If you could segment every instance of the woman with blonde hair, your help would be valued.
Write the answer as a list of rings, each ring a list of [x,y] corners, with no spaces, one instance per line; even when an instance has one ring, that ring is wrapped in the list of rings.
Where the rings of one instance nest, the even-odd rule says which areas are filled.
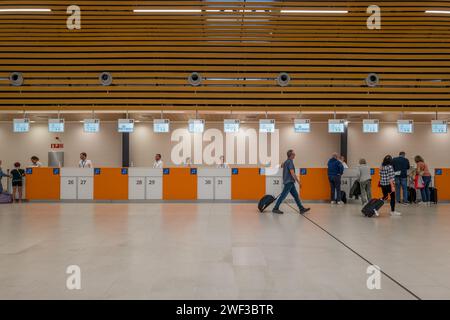
[[[431,182],[431,174],[428,167],[423,158],[419,155],[416,155],[414,159],[416,164],[416,179],[420,180],[421,179],[422,179],[422,183],[420,189],[422,199],[422,203],[426,205],[430,205],[431,204],[430,193],[430,189],[429,189]]]

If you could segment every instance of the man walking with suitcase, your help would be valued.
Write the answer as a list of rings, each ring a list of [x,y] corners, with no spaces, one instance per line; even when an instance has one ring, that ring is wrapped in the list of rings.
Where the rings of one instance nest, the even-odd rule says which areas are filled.
[[[295,167],[293,161],[295,157],[295,152],[292,150],[288,150],[287,155],[287,160],[282,164],[283,172],[283,186],[284,184],[283,190],[276,203],[272,211],[274,213],[283,214],[283,211],[279,210],[279,207],[285,199],[289,193],[292,195],[298,207],[301,215],[307,212],[311,209],[309,208],[305,208],[302,204],[300,200],[299,195],[295,187],[296,181],[299,185],[301,187],[300,181],[295,173]]]

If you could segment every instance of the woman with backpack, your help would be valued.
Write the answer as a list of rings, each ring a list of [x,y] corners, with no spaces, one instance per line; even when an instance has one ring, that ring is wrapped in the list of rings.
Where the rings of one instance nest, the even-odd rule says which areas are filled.
[[[383,199],[386,200],[390,195],[390,201],[391,213],[390,211],[391,216],[400,216],[402,213],[395,211],[396,200],[395,197],[395,173],[392,162],[393,159],[391,155],[388,155],[384,157],[380,170],[380,186],[382,190],[383,195]]]
[[[19,167],[22,165],[18,162],[14,163],[14,168],[10,173],[12,177],[13,197],[13,201],[18,201],[18,202],[22,201],[22,196],[23,178],[25,175],[25,171]],[[18,197],[16,200],[16,195],[18,192]]]

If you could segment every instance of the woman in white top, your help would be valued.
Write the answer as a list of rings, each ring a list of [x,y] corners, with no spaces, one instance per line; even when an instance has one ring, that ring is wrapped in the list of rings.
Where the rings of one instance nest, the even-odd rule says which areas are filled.
[[[222,154],[222,156],[220,156],[220,163],[217,164],[217,168],[221,169],[225,168],[229,168],[229,165],[225,162],[225,158]]]
[[[345,159],[345,157],[341,155],[339,158],[339,160],[342,164],[344,168],[344,169],[348,169],[349,167],[346,162]]]
[[[92,161],[87,159],[87,154],[84,152],[83,151],[80,155],[79,168],[93,168]]]
[[[161,154],[156,154],[155,157],[155,161],[153,165],[153,168],[163,168],[163,161],[160,159],[162,158]]]

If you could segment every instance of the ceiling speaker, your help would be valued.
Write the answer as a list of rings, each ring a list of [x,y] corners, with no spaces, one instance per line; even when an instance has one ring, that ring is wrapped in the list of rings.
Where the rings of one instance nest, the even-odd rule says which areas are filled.
[[[276,80],[277,80],[277,84],[282,87],[288,86],[291,79],[288,73],[283,72],[279,74]]]
[[[99,79],[100,83],[104,86],[108,86],[112,84],[113,79],[111,74],[108,72],[102,72],[99,77]]]
[[[367,76],[366,81],[367,86],[372,87],[374,87],[378,85],[380,80],[379,76],[375,73],[371,73]]]
[[[18,72],[12,72],[9,78],[11,85],[16,86],[22,86],[24,79],[23,81],[23,77],[22,73]]]
[[[202,80],[202,78],[200,74],[196,72],[194,72],[190,74],[188,78],[188,82],[193,86],[199,86],[201,84]]]

